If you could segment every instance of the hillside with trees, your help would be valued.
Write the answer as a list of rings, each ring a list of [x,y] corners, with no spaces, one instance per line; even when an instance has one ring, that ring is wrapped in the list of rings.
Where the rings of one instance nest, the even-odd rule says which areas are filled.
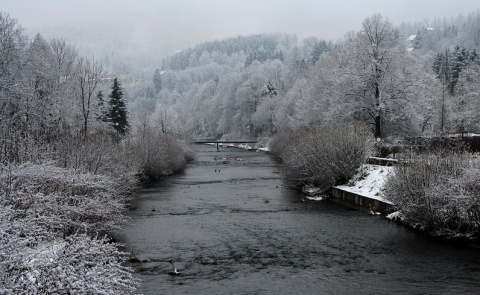
[[[479,12],[475,12],[467,17],[459,17],[451,21],[437,20],[429,24],[403,24],[396,27],[380,14],[366,19],[361,32],[348,34],[336,44],[312,37],[300,40],[295,36],[279,34],[248,36],[204,43],[180,52],[164,60],[156,71],[155,82],[142,100],[137,96],[132,106],[138,109],[142,103],[160,105],[169,116],[182,123],[191,134],[202,136],[219,136],[233,134],[240,134],[252,136],[271,136],[279,132],[293,131],[310,124],[324,124],[340,118],[358,119],[371,125],[377,138],[429,137],[479,131],[480,123],[474,111],[479,109],[479,104],[475,97],[477,83],[472,79],[478,70],[478,42]]]

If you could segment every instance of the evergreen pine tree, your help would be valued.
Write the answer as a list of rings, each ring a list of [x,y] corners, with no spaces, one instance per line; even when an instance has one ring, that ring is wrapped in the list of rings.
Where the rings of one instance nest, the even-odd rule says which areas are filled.
[[[153,79],[153,83],[155,88],[156,93],[160,92],[162,88],[162,83],[160,70],[158,69],[156,69],[154,73]]]
[[[454,96],[455,88],[456,84],[457,84],[460,73],[467,65],[468,67],[468,60],[469,52],[464,48],[458,45],[455,48],[454,52],[452,52],[452,59],[451,57],[452,63],[451,69],[450,90],[450,94]]]
[[[111,93],[109,96],[110,99],[109,104],[110,108],[107,114],[107,121],[112,123],[113,128],[120,134],[123,135],[127,132],[129,125],[127,119],[127,113],[126,106],[125,102],[123,98],[123,92],[120,84],[115,77]]]
[[[322,40],[316,43],[313,48],[310,59],[310,62],[313,66],[319,59],[323,52],[327,51],[326,48],[327,47],[326,42]]]
[[[433,66],[433,70],[436,75],[437,78],[440,79],[441,79],[441,74],[443,58],[443,54],[439,52],[436,56],[434,60]]]

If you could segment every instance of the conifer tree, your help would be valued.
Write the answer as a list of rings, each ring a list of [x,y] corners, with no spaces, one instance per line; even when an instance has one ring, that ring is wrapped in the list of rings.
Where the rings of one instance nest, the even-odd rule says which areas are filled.
[[[161,73],[159,69],[156,69],[154,73],[153,80],[154,86],[156,91],[156,95],[162,88],[162,86]]]
[[[119,134],[124,135],[128,130],[129,124],[127,118],[127,113],[126,106],[125,102],[123,98],[123,92],[120,84],[115,77],[114,81],[111,94],[109,96],[110,99],[109,104],[109,109],[106,115],[108,122],[111,122],[113,127]]]
[[[441,79],[441,74],[443,58],[443,54],[439,52],[438,52],[434,60],[433,66],[433,70],[436,75],[437,78],[440,79]]]

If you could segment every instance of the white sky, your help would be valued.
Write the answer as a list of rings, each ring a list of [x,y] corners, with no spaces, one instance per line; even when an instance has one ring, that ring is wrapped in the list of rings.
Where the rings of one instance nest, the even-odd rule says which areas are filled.
[[[377,12],[387,17],[396,25],[404,21],[421,21],[438,17],[454,17],[460,14],[467,14],[480,8],[480,1],[476,0],[321,0],[0,0],[0,11],[6,12],[24,27],[31,28],[48,25],[68,23],[77,23],[102,19],[111,21],[113,26],[116,22],[134,22],[147,19],[161,23],[162,18],[168,21],[162,29],[175,30],[175,26],[179,24],[183,27],[190,27],[191,31],[199,30],[199,34],[223,37],[232,37],[242,34],[269,32],[297,33],[300,37],[314,35],[321,38],[334,39],[341,38],[347,31],[358,30],[363,19]]]
[[[88,24],[95,27],[94,32],[105,31],[128,31],[141,42],[154,38],[156,42],[170,43],[174,46],[191,46],[204,41],[257,33],[283,33],[296,34],[300,37],[314,36],[320,38],[335,41],[341,38],[349,31],[358,31],[364,19],[378,12],[391,20],[395,26],[403,22],[426,21],[436,18],[451,18],[462,14],[466,15],[480,8],[480,0],[262,0],[0,0],[0,11],[8,13],[12,18],[17,19],[19,24],[27,29],[42,33],[43,28],[55,25],[73,24],[77,25]]]

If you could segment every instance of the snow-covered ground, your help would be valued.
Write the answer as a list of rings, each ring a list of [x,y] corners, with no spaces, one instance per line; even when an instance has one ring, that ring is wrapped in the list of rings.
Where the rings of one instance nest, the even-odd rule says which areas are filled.
[[[381,201],[387,203],[392,204],[388,201],[383,197],[382,189],[386,181],[387,177],[393,173],[393,166],[385,166],[366,164],[363,168],[361,173],[352,179],[349,184],[346,185],[336,186],[336,188],[363,196]]]

